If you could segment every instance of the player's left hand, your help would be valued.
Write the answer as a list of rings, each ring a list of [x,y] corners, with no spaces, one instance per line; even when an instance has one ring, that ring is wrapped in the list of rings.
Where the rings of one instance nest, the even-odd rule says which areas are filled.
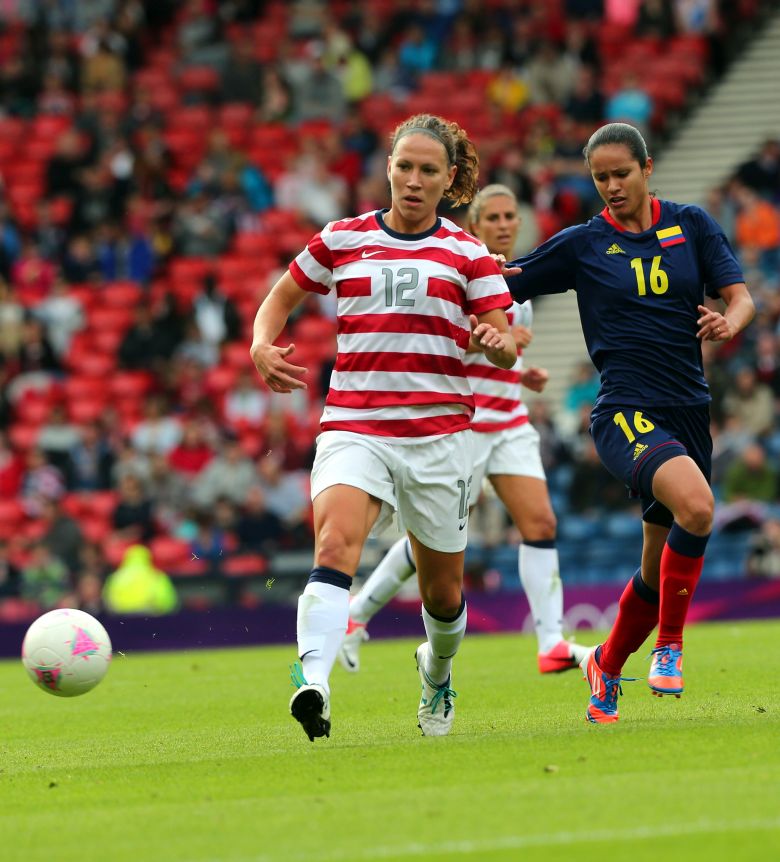
[[[516,325],[511,328],[511,333],[518,349],[526,348],[531,342],[533,338],[532,331],[526,327],[521,325]]]
[[[507,265],[505,256],[501,254],[492,254],[491,256],[498,265],[503,277],[508,277],[518,275],[522,272],[522,268],[518,267],[508,267]]]
[[[522,385],[527,388],[535,392],[540,393],[544,390],[549,379],[549,372],[544,368],[531,366],[522,370]]]
[[[472,330],[471,337],[471,342],[474,347],[482,352],[486,352],[498,350],[503,350],[505,344],[503,335],[497,328],[487,323],[480,323],[475,315],[470,315],[470,322]]]
[[[702,340],[717,342],[725,342],[731,340],[736,333],[727,319],[723,314],[719,312],[699,304],[698,309],[701,315],[697,321],[699,328],[696,336]]]

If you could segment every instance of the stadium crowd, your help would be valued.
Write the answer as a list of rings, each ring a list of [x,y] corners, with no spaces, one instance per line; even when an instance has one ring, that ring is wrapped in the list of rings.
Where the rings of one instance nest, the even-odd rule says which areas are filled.
[[[271,556],[312,543],[307,480],[335,343],[333,308],[312,296],[289,326],[298,362],[310,368],[306,395],[278,396],[259,385],[248,355],[252,321],[259,301],[296,251],[327,221],[387,205],[383,139],[400,118],[431,108],[463,124],[480,148],[482,182],[501,182],[516,191],[524,218],[518,253],[599,209],[581,153],[589,134],[604,120],[632,121],[659,149],[679,118],[724,70],[739,39],[761,15],[763,3],[704,0],[559,0],[550,3],[411,0],[244,2],[105,0],[11,2],[0,6],[0,618],[23,616],[66,602],[99,611],[103,581],[135,544],[147,545],[155,565],[181,579],[223,581],[232,600],[257,601],[243,583],[264,574]],[[714,476],[722,529],[750,529],[756,537],[750,572],[779,577],[780,377],[780,141],[768,140],[706,203],[739,253],[759,312],[754,326],[724,348],[703,344],[713,398]],[[587,523],[635,505],[600,465],[586,429],[596,386],[591,367],[577,368],[559,416],[540,400],[532,409],[560,522]],[[517,542],[507,523],[490,517],[489,506],[478,542]]]

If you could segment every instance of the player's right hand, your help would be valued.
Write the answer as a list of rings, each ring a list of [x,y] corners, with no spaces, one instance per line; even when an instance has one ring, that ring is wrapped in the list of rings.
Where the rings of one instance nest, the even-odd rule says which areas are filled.
[[[287,361],[286,357],[290,356],[295,351],[295,344],[290,344],[286,347],[263,344],[253,344],[250,350],[250,355],[257,371],[272,391],[280,393],[289,393],[296,389],[306,389],[307,385],[302,379],[307,371],[305,367],[294,365]]]

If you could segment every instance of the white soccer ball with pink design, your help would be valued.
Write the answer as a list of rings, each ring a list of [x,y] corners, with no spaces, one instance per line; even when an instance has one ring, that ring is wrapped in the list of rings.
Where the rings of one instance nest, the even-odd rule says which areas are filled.
[[[71,697],[83,694],[95,687],[106,675],[112,656],[112,646],[107,632],[98,620],[83,611],[72,609],[57,609],[44,614],[33,622],[26,633],[22,647],[22,661],[31,679],[43,690],[55,696]]]

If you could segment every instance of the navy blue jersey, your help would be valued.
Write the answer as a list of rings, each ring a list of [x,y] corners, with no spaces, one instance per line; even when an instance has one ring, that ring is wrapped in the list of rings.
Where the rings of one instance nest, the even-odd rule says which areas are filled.
[[[507,279],[513,297],[520,302],[539,295],[576,290],[582,329],[590,357],[601,375],[601,386],[593,416],[612,406],[665,406],[706,404],[710,398],[703,372],[700,341],[696,338],[698,307],[706,296],[717,297],[721,288],[744,281],[743,273],[719,225],[700,207],[653,200],[653,226],[640,234],[622,230],[611,218],[606,209],[587,223],[562,230],[529,254],[508,265],[523,267],[522,274]]]

